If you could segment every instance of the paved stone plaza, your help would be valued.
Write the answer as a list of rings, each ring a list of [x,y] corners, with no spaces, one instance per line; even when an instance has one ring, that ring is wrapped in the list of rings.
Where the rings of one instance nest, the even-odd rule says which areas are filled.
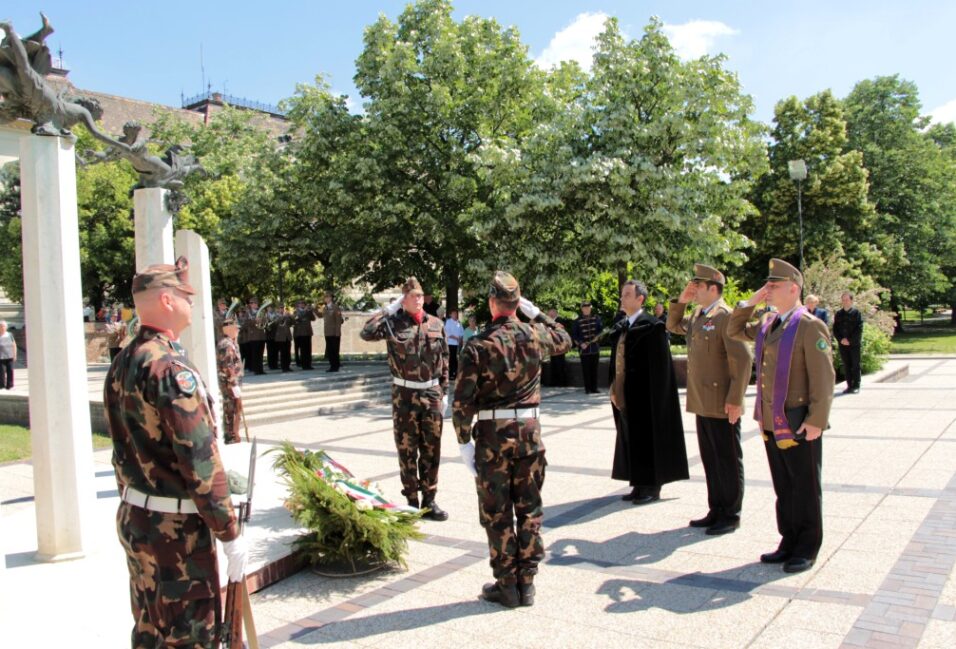
[[[730,535],[712,538],[686,524],[706,512],[705,488],[691,416],[684,415],[692,479],[664,487],[661,502],[638,508],[620,500],[626,485],[609,479],[614,433],[607,398],[572,389],[545,391],[543,423],[549,463],[544,491],[546,514],[544,535],[548,554],[537,579],[538,595],[535,607],[506,610],[475,597],[490,576],[483,530],[478,526],[474,485],[457,457],[457,443],[447,427],[438,501],[452,515],[448,523],[422,522],[427,539],[412,544],[406,571],[394,570],[360,578],[330,579],[305,571],[251,596],[262,647],[416,647],[897,647],[952,648],[956,636],[956,357],[892,360],[887,371],[908,363],[910,376],[891,384],[864,379],[862,394],[835,397],[831,429],[824,434],[824,545],[815,567],[807,573],[786,576],[778,566],[760,565],[759,554],[776,548],[773,497],[763,446],[752,419],[744,422],[746,489],[741,529]],[[4,646],[49,646],[44,637],[72,638],[72,646],[124,647],[131,624],[123,575],[125,568],[112,523],[116,500],[108,450],[96,453],[102,539],[88,560],[56,565],[33,563],[23,544],[33,531],[7,527],[24,519],[29,506],[30,466],[22,463],[0,467],[3,543],[7,569],[0,574],[0,643]],[[379,409],[257,427],[260,443],[288,439],[313,448],[324,448],[358,475],[379,480],[388,495],[400,491],[388,409]],[[68,607],[55,607],[64,592],[70,594]]]

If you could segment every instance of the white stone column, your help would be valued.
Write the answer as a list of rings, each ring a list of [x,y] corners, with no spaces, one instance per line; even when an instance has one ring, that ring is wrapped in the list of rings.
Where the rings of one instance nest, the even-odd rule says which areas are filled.
[[[181,334],[180,341],[192,363],[198,368],[209,391],[216,401],[216,416],[218,432],[222,436],[221,415],[221,402],[218,384],[215,341],[213,327],[213,310],[210,273],[209,250],[201,236],[191,230],[179,230],[175,236],[175,256],[185,256],[189,263],[189,282],[196,291],[193,301],[191,325]]]
[[[29,403],[39,561],[54,561],[81,557],[91,548],[90,528],[94,521],[95,491],[82,307],[74,145],[69,139],[28,135],[21,138],[20,157],[25,319],[29,358]]]
[[[137,271],[153,264],[173,264],[175,260],[173,238],[173,222],[172,215],[166,208],[166,196],[169,190],[158,188],[141,188],[134,190],[135,263]]]

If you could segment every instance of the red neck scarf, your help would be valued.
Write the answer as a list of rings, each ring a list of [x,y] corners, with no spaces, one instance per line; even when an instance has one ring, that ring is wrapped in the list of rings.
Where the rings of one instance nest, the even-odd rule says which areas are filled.
[[[412,319],[418,324],[420,325],[424,319],[426,314],[424,310],[421,310],[413,314],[409,314]]]

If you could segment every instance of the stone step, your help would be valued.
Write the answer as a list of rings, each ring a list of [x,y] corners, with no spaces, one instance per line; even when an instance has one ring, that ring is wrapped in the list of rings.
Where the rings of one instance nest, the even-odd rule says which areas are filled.
[[[280,412],[285,410],[309,407],[332,406],[346,401],[363,399],[381,401],[390,398],[391,392],[390,388],[379,389],[358,390],[332,393],[316,393],[310,398],[286,398],[280,397],[267,400],[242,401],[248,415],[270,412]]]
[[[317,416],[326,415],[384,405],[387,401],[384,394],[382,399],[363,398],[340,400],[333,404],[319,405],[298,405],[274,412],[248,412],[246,416],[247,424],[251,427]]]
[[[340,392],[359,389],[364,389],[369,386],[387,385],[391,383],[391,376],[387,372],[378,374],[345,376],[338,378],[314,378],[298,381],[278,381],[267,383],[256,383],[243,380],[243,395],[248,399],[278,396],[298,396],[323,392]]]

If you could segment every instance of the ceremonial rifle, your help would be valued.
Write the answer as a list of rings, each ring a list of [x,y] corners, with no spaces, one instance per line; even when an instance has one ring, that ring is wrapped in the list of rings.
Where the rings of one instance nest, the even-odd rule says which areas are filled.
[[[243,649],[242,633],[244,625],[249,644],[249,649],[259,649],[257,635],[251,610],[250,601],[245,575],[239,582],[229,582],[227,588],[224,618],[224,631],[222,637],[222,645],[224,649]],[[247,483],[246,501],[239,504],[238,522],[240,534],[244,533],[245,524],[250,519],[257,455],[257,441],[254,437],[251,445],[249,469]]]

